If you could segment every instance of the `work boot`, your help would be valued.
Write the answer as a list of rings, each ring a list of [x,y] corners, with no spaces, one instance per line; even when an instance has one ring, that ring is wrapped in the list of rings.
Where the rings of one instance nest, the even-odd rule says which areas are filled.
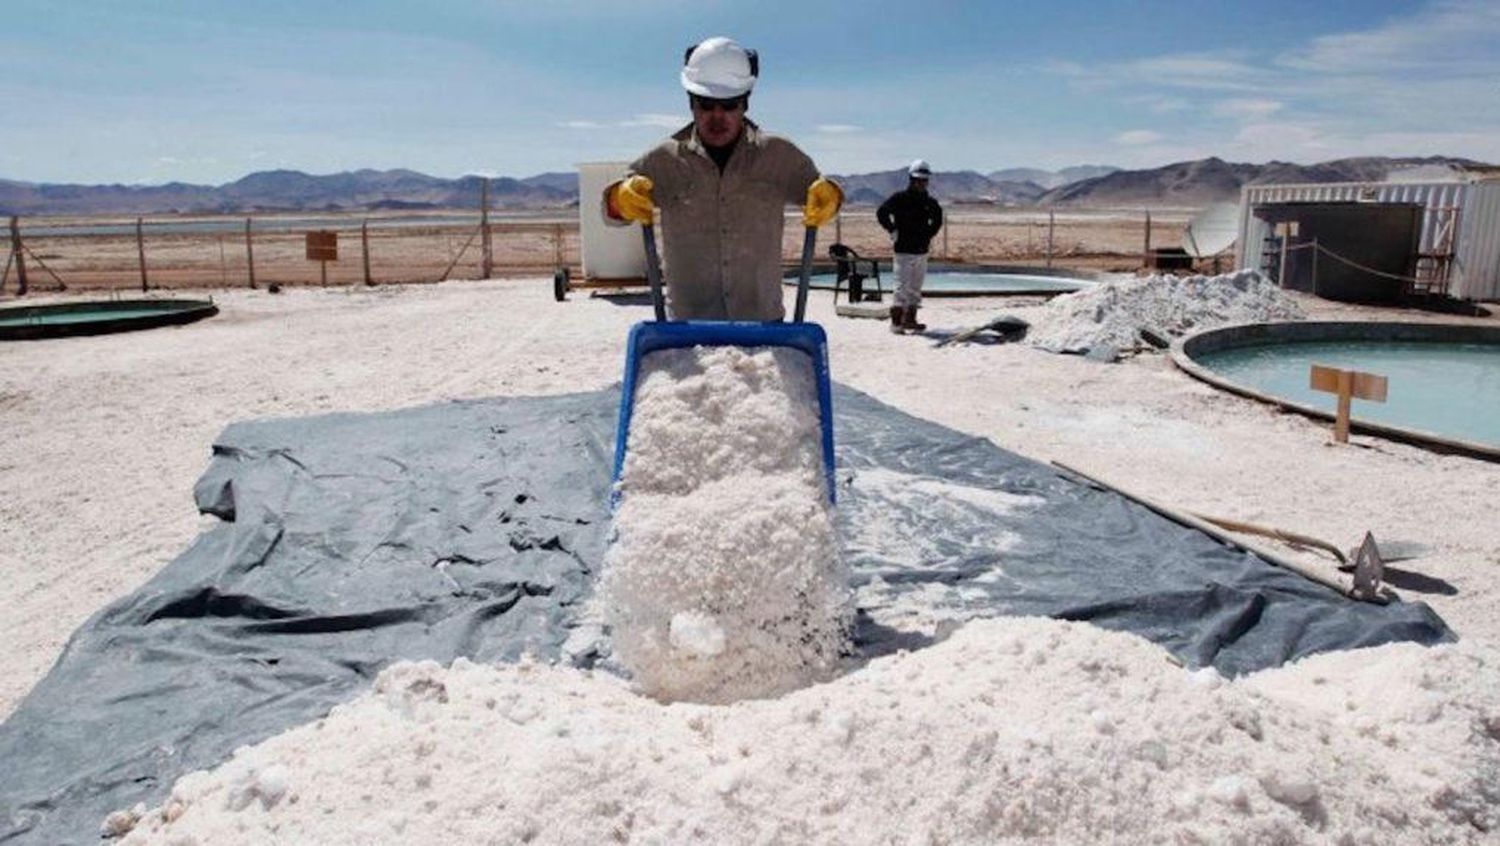
[[[916,322],[916,318],[918,311],[918,306],[904,308],[902,318],[902,328],[904,332],[915,332],[919,333],[925,331],[927,325]]]
[[[906,310],[904,307],[896,306],[892,306],[889,311],[891,323],[890,330],[894,334],[904,334],[904,322]]]

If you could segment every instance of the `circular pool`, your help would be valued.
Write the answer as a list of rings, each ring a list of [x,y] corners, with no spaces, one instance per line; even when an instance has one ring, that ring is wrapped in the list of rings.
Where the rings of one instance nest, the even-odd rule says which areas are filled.
[[[1207,331],[1183,340],[1173,351],[1174,361],[1191,375],[1222,388],[1311,416],[1332,419],[1336,401],[1334,395],[1309,388],[1309,370],[1315,364],[1387,376],[1389,394],[1384,404],[1353,399],[1350,424],[1354,430],[1405,441],[1500,460],[1500,327],[1433,324],[1293,322],[1239,326]]]
[[[932,263],[929,267],[922,289],[923,297],[996,296],[1037,295],[1052,296],[1077,291],[1092,286],[1098,277],[1092,272],[1076,270],[1055,271],[1044,268],[982,265],[955,265]],[[835,288],[836,275],[832,268],[817,268],[809,279],[810,289],[831,291]],[[888,267],[882,266],[880,273],[881,286],[888,297],[895,286],[895,275]],[[789,286],[798,284],[798,274],[793,272],[784,279]],[[873,280],[867,278],[864,285],[866,291],[873,290]]]
[[[32,306],[0,308],[0,340],[27,340],[120,332],[193,322],[216,314],[219,309],[210,301],[175,299],[140,299],[134,300],[84,301]]]

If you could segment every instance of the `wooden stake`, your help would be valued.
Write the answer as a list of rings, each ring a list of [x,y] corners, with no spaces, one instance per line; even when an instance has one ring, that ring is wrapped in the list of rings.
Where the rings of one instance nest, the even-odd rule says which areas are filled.
[[[25,264],[23,243],[21,238],[17,216],[11,216],[10,221],[10,227],[13,255],[18,274],[18,281],[17,296],[24,296],[28,291],[28,283]]]
[[[493,269],[492,250],[492,238],[488,216],[489,206],[489,194],[490,180],[486,176],[481,183],[481,220],[482,244],[481,277],[485,279],[491,278]]]
[[[361,232],[364,281],[366,285],[374,285],[371,271],[368,232],[368,222],[366,219],[362,224]]]
[[[251,218],[247,217],[245,223],[245,240],[247,255],[247,267],[249,288],[253,289],[257,288],[255,276],[253,252],[253,246],[251,230]]]
[[[141,289],[144,293],[149,289],[143,239],[143,219],[138,217],[136,224],[136,230],[140,273],[141,279]]]
[[[836,214],[835,221],[835,243],[842,243],[842,213],[841,211]]]

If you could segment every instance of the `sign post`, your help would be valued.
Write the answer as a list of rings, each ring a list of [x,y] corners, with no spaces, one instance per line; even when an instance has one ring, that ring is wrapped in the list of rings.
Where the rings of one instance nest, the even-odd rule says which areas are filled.
[[[1386,402],[1388,381],[1384,376],[1323,366],[1315,364],[1311,366],[1309,387],[1313,390],[1337,394],[1338,399],[1334,435],[1335,442],[1348,443],[1351,398],[1355,397],[1376,402]]]
[[[321,279],[321,285],[327,286],[327,261],[337,261],[337,232],[329,230],[310,231],[306,235],[306,256],[308,260],[320,261]]]

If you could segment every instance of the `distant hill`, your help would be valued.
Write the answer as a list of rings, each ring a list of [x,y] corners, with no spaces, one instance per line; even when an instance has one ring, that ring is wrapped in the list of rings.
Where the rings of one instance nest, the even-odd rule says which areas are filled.
[[[1021,181],[1001,181],[973,171],[935,172],[929,188],[935,197],[944,202],[969,202],[1008,205],[1027,205],[1046,192],[1043,187],[1034,183]],[[847,202],[853,205],[877,205],[891,194],[906,187],[909,178],[905,168],[875,173],[831,176],[844,188]]]
[[[40,184],[0,180],[0,215],[231,213],[344,210],[349,211],[458,208],[475,209],[480,203],[482,177],[440,178],[405,169],[381,170],[364,169],[327,175],[314,175],[292,170],[261,171],[220,186],[173,183],[157,186]],[[1438,172],[1445,166],[1486,167],[1468,160],[1437,156],[1425,158],[1348,158],[1310,165],[1285,163],[1243,164],[1212,158],[1144,170],[1120,170],[1109,166],[1087,165],[1054,171],[1027,169],[937,172],[930,189],[943,202],[1014,206],[1199,206],[1237,198],[1241,187],[1248,184],[1383,180],[1393,169],[1423,166]],[[575,172],[552,172],[524,178],[492,177],[491,206],[497,209],[561,209],[577,206],[578,178]],[[836,175],[851,206],[873,206],[908,183],[905,168],[871,173]]]
[[[1101,176],[1121,170],[1117,167],[1098,165],[1082,165],[1065,168],[1056,172],[1030,168],[1015,168],[996,171],[987,174],[988,178],[997,182],[1031,182],[1045,189],[1052,189],[1076,182]]]
[[[480,202],[482,178],[474,175],[449,180],[402,169],[381,171],[367,169],[328,175],[314,175],[292,170],[261,171],[217,187],[176,183],[160,186],[97,186],[38,184],[0,180],[0,214],[19,215],[189,213],[242,213],[279,211],[413,209],[420,208],[476,208]],[[525,180],[502,177],[491,180],[491,203],[494,208],[564,207],[577,199],[577,174],[544,174]]]
[[[1436,156],[1424,158],[1398,158],[1372,157],[1340,159],[1311,165],[1301,165],[1275,161],[1264,164],[1229,163],[1214,157],[1144,170],[1121,170],[1059,187],[1047,192],[1038,199],[1038,204],[1049,206],[1119,206],[1132,205],[1197,207],[1219,202],[1238,200],[1242,186],[1263,184],[1381,181],[1394,170],[1408,167],[1436,165],[1484,166],[1470,160]]]

